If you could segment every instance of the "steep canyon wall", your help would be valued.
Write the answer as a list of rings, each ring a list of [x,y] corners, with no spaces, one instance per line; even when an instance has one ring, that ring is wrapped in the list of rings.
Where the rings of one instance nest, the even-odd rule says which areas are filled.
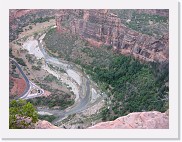
[[[90,43],[95,46],[99,47],[103,45],[112,46],[116,50],[124,54],[132,55],[138,58],[143,59],[147,61],[157,61],[162,62],[168,60],[169,44],[168,39],[168,34],[164,35],[158,39],[152,36],[140,33],[129,28],[122,24],[120,19],[117,15],[112,13],[108,10],[62,10],[56,17],[56,21],[58,31],[62,32],[66,32],[70,31],[72,34],[76,34],[85,39]],[[157,11],[151,10],[150,13],[154,14],[158,13],[162,15],[167,15],[165,11]],[[145,10],[138,10],[139,13],[144,12],[148,12]]]

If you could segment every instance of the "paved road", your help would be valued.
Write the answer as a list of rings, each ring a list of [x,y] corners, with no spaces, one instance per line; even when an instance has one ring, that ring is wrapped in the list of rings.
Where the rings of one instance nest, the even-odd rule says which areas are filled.
[[[82,77],[83,81],[81,85],[82,91],[81,89],[81,93],[84,93],[85,91],[85,95],[83,94],[78,95],[81,96],[85,96],[82,98],[80,98],[80,101],[75,103],[71,108],[63,111],[64,110],[59,111],[61,110],[42,109],[38,109],[38,111],[42,111],[51,113],[59,117],[57,119],[53,121],[53,124],[55,124],[60,121],[61,121],[61,119],[68,115],[77,113],[86,109],[91,100],[90,82],[90,81],[86,75],[83,75]],[[65,61],[52,57],[47,54],[45,50],[42,46],[42,45],[38,40],[38,44],[40,49],[44,56],[45,62],[62,68],[65,70],[70,69],[80,71],[80,70],[77,66],[72,63]],[[14,63],[19,70],[25,80],[27,85],[26,84],[26,88],[24,91],[17,99],[19,98],[28,99],[27,95],[30,90],[32,84],[24,73],[21,68],[18,64],[17,62],[12,59],[12,63]]]
[[[52,123],[55,124],[62,120],[62,118],[64,118],[66,116],[80,112],[86,109],[87,107],[90,102],[90,98],[91,96],[90,92],[90,88],[89,84],[90,86],[89,82],[90,84],[89,80],[87,80],[86,85],[86,90],[87,88],[86,93],[86,95],[83,99],[79,100],[81,101],[69,110],[67,111],[63,111],[59,113],[58,112],[54,114],[57,114],[58,118],[53,121]]]
[[[35,84],[30,81],[29,80],[22,70],[18,63],[13,59],[10,58],[10,60],[18,69],[22,75],[26,83],[26,87],[23,93],[19,96],[15,97],[16,100],[21,98],[22,99],[28,99],[37,97],[41,96],[44,92],[44,90],[43,90],[39,87],[35,85]],[[31,89],[32,88],[35,87],[39,89],[40,91],[41,92],[36,95],[32,96],[28,96],[29,93]]]
[[[16,99],[20,99],[18,98],[25,97],[26,96],[30,88],[30,84],[29,80],[22,70],[18,63],[14,60],[12,59],[9,60],[18,68],[18,69],[22,75],[26,83],[26,87],[24,91],[20,96],[16,97],[14,98]]]
[[[27,91],[27,95],[26,95],[20,98],[22,99],[26,99],[24,100],[31,99],[37,97],[43,96],[41,95],[44,94],[44,90],[39,87],[33,83],[34,82],[29,81],[30,87],[29,91],[30,90],[33,88],[38,90],[41,91],[34,94],[29,94],[29,96]]]

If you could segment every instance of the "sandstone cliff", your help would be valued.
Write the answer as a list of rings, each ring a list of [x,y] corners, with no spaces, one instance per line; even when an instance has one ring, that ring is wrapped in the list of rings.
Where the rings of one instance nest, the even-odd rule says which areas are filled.
[[[168,60],[168,52],[169,48],[168,41],[168,34],[164,35],[159,39],[156,39],[155,37],[143,34],[140,33],[129,28],[122,24],[120,18],[116,15],[112,13],[108,10],[61,10],[56,16],[56,22],[58,31],[62,32],[66,32],[70,31],[71,33],[76,34],[85,39],[93,45],[98,47],[102,45],[112,46],[116,50],[124,54],[128,54],[147,61],[157,61],[162,62]],[[156,13],[155,10],[150,13]],[[164,11],[163,14],[167,14]],[[137,12],[142,12],[141,10]],[[160,13],[162,12],[157,12]]]

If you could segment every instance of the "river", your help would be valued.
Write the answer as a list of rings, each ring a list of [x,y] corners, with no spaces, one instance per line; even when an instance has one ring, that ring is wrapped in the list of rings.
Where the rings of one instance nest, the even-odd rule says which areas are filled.
[[[89,106],[89,107],[97,101],[103,99],[103,98],[100,91],[95,83],[89,79],[87,75],[82,72],[81,68],[76,65],[75,64],[64,60],[58,59],[49,55],[46,51],[42,44],[42,41],[43,37],[41,36],[42,37],[37,40],[38,42],[38,46],[42,54],[46,64],[50,64],[54,66],[56,66],[62,69],[67,73],[65,74],[61,74],[60,77],[63,83],[67,83],[69,85],[73,88],[74,87],[73,85],[71,86],[71,81],[76,86],[78,94],[73,90],[72,91],[73,91],[76,96],[75,102],[73,106],[70,107],[65,110],[55,110],[38,108],[39,115],[40,114],[52,114],[58,116],[57,119],[52,122],[54,124],[58,123],[60,121],[65,117],[69,115],[74,114],[80,112],[84,110]],[[67,79],[64,80],[63,78],[65,78],[62,76],[68,76]],[[66,80],[70,80],[67,82],[63,82]]]

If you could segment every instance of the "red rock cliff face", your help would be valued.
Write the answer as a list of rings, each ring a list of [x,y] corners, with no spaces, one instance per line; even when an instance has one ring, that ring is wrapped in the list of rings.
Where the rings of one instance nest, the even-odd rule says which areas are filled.
[[[71,33],[76,34],[85,39],[89,42],[95,46],[108,45],[112,45],[113,49],[117,50],[123,54],[127,54],[132,55],[140,59],[143,59],[147,61],[157,61],[162,62],[168,60],[168,52],[169,48],[168,41],[168,35],[164,35],[161,39],[156,39],[153,37],[148,35],[142,34],[131,29],[122,24],[120,18],[117,17],[117,15],[113,14],[107,10],[65,10],[60,12],[56,17],[57,21],[57,29],[61,32],[67,31],[69,29]],[[150,13],[154,14],[159,13],[163,15],[167,13],[154,10],[153,9]],[[66,28],[62,25],[66,22]],[[144,12],[140,10],[139,12]]]

